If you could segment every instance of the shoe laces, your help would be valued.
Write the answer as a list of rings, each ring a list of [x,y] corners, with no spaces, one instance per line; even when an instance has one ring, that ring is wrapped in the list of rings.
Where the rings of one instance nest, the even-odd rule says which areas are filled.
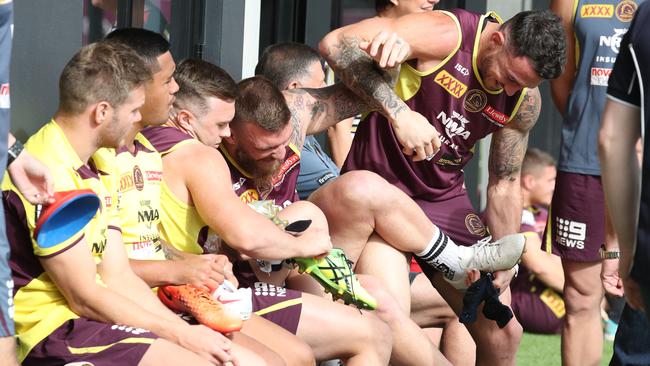
[[[341,251],[338,256],[340,257],[343,266],[337,265],[331,258],[327,257],[326,258],[329,268],[333,272],[335,277],[331,279],[335,281],[343,280],[349,292],[355,297],[355,286],[353,278],[353,272],[352,270],[353,262],[346,257],[345,253]]]
[[[492,242],[491,236],[488,236],[479,240],[474,246],[475,249],[474,254],[474,261],[476,266],[482,268],[489,267],[488,264],[493,263],[497,260],[501,253],[501,246],[496,244],[496,242]]]

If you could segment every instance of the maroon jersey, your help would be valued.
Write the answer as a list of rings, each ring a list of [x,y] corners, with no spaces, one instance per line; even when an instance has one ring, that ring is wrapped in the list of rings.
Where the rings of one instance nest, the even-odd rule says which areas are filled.
[[[274,204],[282,208],[286,207],[290,204],[299,200],[299,198],[296,190],[298,177],[300,169],[300,151],[290,143],[286,148],[286,154],[283,162],[280,167],[277,175],[273,179],[271,192],[259,192],[253,181],[252,176],[241,167],[227,151],[222,145],[219,150],[220,150],[229,166],[233,190],[240,198],[245,203],[261,200],[273,200]]]
[[[358,127],[349,155],[343,167],[344,171],[364,169],[376,172],[414,198],[429,201],[439,201],[448,199],[465,193],[462,169],[472,157],[475,143],[487,135],[503,127],[512,120],[523,98],[523,91],[510,97],[502,90],[490,90],[485,87],[478,72],[476,61],[478,42],[484,24],[488,21],[500,21],[495,14],[480,15],[459,9],[444,13],[452,18],[456,24],[459,35],[458,43],[454,51],[435,68],[425,71],[419,71],[410,64],[403,64],[395,91],[411,109],[423,115],[439,131],[442,144],[440,150],[432,161],[413,162],[412,158],[403,154],[401,145],[398,141],[390,124],[384,116],[376,112],[371,113]]]

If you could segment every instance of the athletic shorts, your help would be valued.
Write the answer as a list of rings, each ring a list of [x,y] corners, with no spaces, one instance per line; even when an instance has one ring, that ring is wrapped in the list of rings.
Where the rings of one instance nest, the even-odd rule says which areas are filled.
[[[543,289],[545,290],[525,291],[512,289],[511,294],[512,294],[511,307],[515,316],[522,326],[524,331],[533,333],[546,334],[559,334],[562,328],[565,312],[564,302],[561,296],[550,288]]]
[[[114,325],[98,322],[84,318],[80,318],[67,321],[34,347],[22,363],[23,366],[58,366],[74,362],[85,362],[93,365],[112,366],[137,365],[140,361],[150,346],[158,337],[154,334],[144,329]]]
[[[244,288],[249,287],[252,289],[252,298],[253,312],[292,333],[296,334],[301,314],[302,306],[302,292],[284,288],[265,283],[258,280],[248,261],[235,261],[233,265],[233,271],[239,282],[239,286]]]
[[[600,260],[599,249],[605,240],[605,213],[604,196],[600,177],[566,172],[558,172],[553,199],[549,213],[550,223],[545,232],[545,242],[551,242],[561,258],[578,262],[588,262]]]
[[[462,195],[444,201],[436,202],[425,201],[416,199],[415,201],[425,213],[427,217],[457,244],[464,246],[471,246],[481,239],[488,235],[487,230],[481,219],[474,209],[467,195]]]

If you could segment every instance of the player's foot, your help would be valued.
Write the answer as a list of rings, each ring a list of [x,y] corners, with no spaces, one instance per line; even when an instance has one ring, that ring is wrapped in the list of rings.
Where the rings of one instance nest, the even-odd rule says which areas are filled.
[[[491,242],[491,236],[480,240],[475,244],[469,247],[465,247],[459,246],[460,256],[460,266],[467,271],[473,269],[485,272],[492,272],[511,269],[518,263],[525,248],[525,236],[520,233],[505,236],[498,240]],[[457,288],[462,289],[467,288],[466,280],[467,276],[465,272],[455,274],[453,280],[448,281]]]
[[[377,306],[376,300],[361,286],[352,270],[351,262],[347,260],[346,256],[342,250],[338,248],[333,248],[327,256],[319,259],[315,258],[295,258],[294,260],[298,267],[300,272],[309,274],[318,282],[323,286],[326,292],[331,293],[335,300],[342,299],[347,304],[352,304],[361,309],[374,310]]]
[[[187,313],[191,315],[201,324],[221,333],[228,333],[240,330],[244,324],[239,314],[234,314],[229,311],[219,302],[211,298],[210,294],[206,291],[190,285],[175,286],[169,285],[159,287],[157,293],[159,298],[167,307],[176,312]]]

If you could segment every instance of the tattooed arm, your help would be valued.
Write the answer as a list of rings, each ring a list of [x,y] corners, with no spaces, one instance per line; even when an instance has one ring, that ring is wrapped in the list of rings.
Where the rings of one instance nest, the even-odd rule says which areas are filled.
[[[497,239],[505,235],[518,232],[520,227],[521,213],[523,203],[520,185],[520,170],[527,146],[529,132],[537,121],[541,106],[541,99],[538,89],[527,89],[520,107],[513,121],[507,126],[493,134],[492,139],[489,160],[489,177],[487,193],[488,197],[486,213],[487,222],[493,237]]]
[[[318,133],[324,131],[329,127],[348,118],[369,110],[368,106],[346,87],[342,84],[338,83],[331,86],[317,89],[306,88],[296,89],[290,89],[283,91],[284,96],[291,113],[291,122],[293,126],[293,134],[291,138],[291,142],[298,147],[302,148],[304,142],[305,136]]]
[[[385,115],[392,125],[406,155],[416,154],[415,160],[421,160],[437,151],[440,145],[437,131],[423,116],[410,110],[404,102],[394,92],[391,85],[381,75],[371,55],[381,63],[391,52],[390,47],[399,45],[402,39],[410,46],[409,53],[403,58],[416,58],[420,61],[442,60],[453,48],[458,36],[451,18],[441,13],[431,12],[434,14],[414,14],[397,19],[374,18],[341,28],[327,35],[319,45],[320,51],[347,86],[373,109]],[[384,42],[387,33],[398,31],[401,38]],[[431,34],[436,34],[437,41],[434,46],[430,40]]]

